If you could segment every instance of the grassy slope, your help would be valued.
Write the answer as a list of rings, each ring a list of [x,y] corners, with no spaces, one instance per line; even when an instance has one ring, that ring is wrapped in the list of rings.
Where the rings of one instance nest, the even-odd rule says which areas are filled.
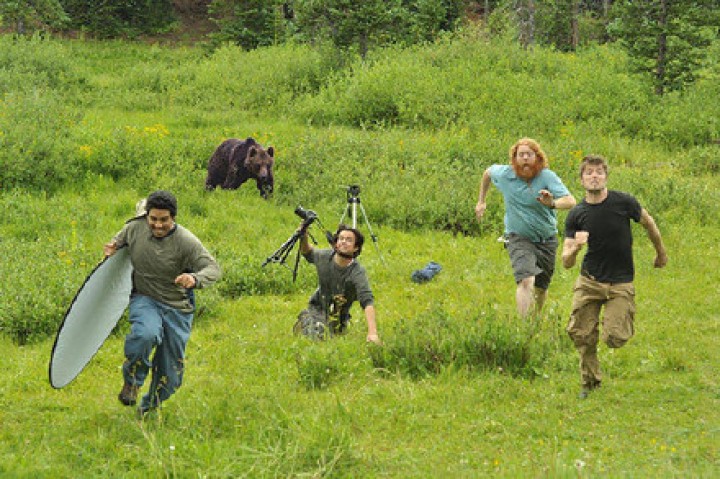
[[[716,274],[704,253],[715,246],[712,229],[701,230],[699,242],[688,242],[677,227],[665,232],[672,262],[666,271],[652,270],[649,242],[639,235],[637,337],[622,350],[600,352],[606,375],[605,387],[587,401],[577,401],[576,357],[562,333],[575,272],[559,271],[552,288],[547,318],[540,334],[559,339],[558,350],[537,380],[518,379],[495,373],[451,371],[420,381],[376,374],[367,356],[362,323],[357,323],[348,337],[317,346],[289,335],[293,318],[305,302],[313,272],[306,266],[300,270],[302,287],[281,296],[252,296],[230,301],[218,299],[209,289],[201,298],[210,310],[199,319],[188,349],[189,368],[185,385],[158,416],[141,423],[115,400],[120,384],[121,336],[112,336],[83,374],[63,391],[51,390],[46,379],[51,341],[19,348],[2,339],[0,346],[5,366],[0,376],[2,475],[57,477],[61,476],[194,477],[329,475],[333,477],[524,476],[575,476],[578,467],[581,475],[638,477],[653,475],[710,477],[717,471],[718,451],[718,332],[717,297],[697,295]],[[363,254],[378,295],[379,318],[386,340],[392,340],[393,323],[440,305],[457,318],[471,317],[488,306],[511,311],[513,288],[502,248],[491,238],[457,238],[444,234],[411,235],[381,228],[378,233],[385,266],[372,246]],[[257,252],[258,263],[285,239],[281,224],[288,223],[288,235],[295,223],[289,213],[241,192],[239,201],[231,205],[230,229],[251,229],[257,221],[278,223],[266,238],[249,235],[238,239],[240,246]],[[329,357],[340,369],[321,390],[305,389],[298,368],[312,354]],[[409,273],[432,258],[445,268],[430,284],[420,286],[409,282]],[[227,198],[213,198],[209,201],[227,203]]]
[[[557,272],[540,334],[554,342],[556,351],[535,380],[515,378],[496,372],[445,371],[437,376],[415,381],[373,371],[361,322],[356,322],[349,336],[320,345],[291,337],[290,328],[313,286],[313,270],[303,265],[297,285],[289,285],[289,274],[275,266],[260,270],[258,265],[291,234],[298,221],[286,204],[264,203],[247,187],[240,191],[205,195],[190,188],[181,197],[193,207],[181,217],[219,256],[229,278],[237,268],[256,279],[270,276],[267,284],[281,286],[282,294],[242,295],[232,300],[218,294],[223,284],[200,294],[209,311],[199,318],[188,348],[188,372],[184,386],[157,416],[141,423],[115,399],[121,383],[122,334],[111,337],[81,376],[63,391],[51,390],[46,377],[52,339],[21,348],[0,337],[3,366],[0,381],[0,477],[475,477],[481,476],[522,477],[714,477],[720,467],[718,354],[717,226],[698,227],[692,218],[663,225],[671,263],[665,271],[651,269],[652,251],[642,232],[637,230],[638,310],[635,338],[621,351],[601,350],[606,386],[586,401],[579,401],[576,356],[563,332],[576,270]],[[384,264],[370,243],[363,254],[377,295],[381,335],[392,342],[396,323],[441,308],[460,321],[494,309],[508,316],[512,310],[514,289],[506,256],[492,235],[468,239],[441,233],[409,233],[377,227]],[[48,249],[52,257],[69,243],[71,216],[79,219],[72,236],[82,258],[94,258],[104,240],[115,231],[139,194],[132,188],[100,183],[92,191],[66,192],[48,200],[30,199],[37,214],[15,228],[37,229],[42,218],[55,211]],[[113,124],[169,124],[173,120],[151,113],[114,112],[100,108],[86,114],[92,128],[103,130]],[[302,373],[324,361],[336,369],[328,374],[326,388],[307,389]],[[409,282],[410,273],[433,259],[445,268],[431,283],[420,286]],[[345,204],[341,191],[336,204],[311,205],[330,226]],[[204,132],[187,125],[187,137],[213,143]],[[302,130],[299,125],[273,125],[279,136]],[[261,131],[270,123],[254,118],[245,127]],[[208,113],[208,132],[220,119]],[[75,212],[65,220],[58,211]],[[232,133],[226,125],[218,136]],[[76,265],[66,272],[78,276]],[[108,72],[107,82],[119,81]]]

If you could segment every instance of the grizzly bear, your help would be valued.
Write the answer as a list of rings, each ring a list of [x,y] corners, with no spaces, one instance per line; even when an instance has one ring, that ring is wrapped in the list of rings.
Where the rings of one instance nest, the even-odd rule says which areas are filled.
[[[273,167],[274,163],[274,148],[271,146],[266,149],[249,136],[246,140],[230,139],[223,141],[217,148],[210,159],[208,165],[208,172],[205,183],[205,189],[210,191],[219,186],[223,189],[236,189],[249,179],[255,179],[261,196],[266,199],[272,194],[274,187]]]

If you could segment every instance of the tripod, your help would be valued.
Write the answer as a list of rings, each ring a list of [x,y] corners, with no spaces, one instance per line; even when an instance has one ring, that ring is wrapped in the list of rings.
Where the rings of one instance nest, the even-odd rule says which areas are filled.
[[[317,221],[320,226],[322,227],[315,213],[310,211],[311,214],[306,216],[300,228],[293,233],[290,238],[283,243],[276,251],[266,258],[262,265],[263,268],[269,263],[278,263],[287,267],[286,260],[292,250],[296,244],[302,237],[313,222]],[[300,248],[298,248],[295,262],[293,270],[293,282],[296,280],[300,257]],[[308,234],[314,243],[317,244],[317,242],[313,236],[309,232]],[[330,233],[326,231],[326,235],[327,237]]]
[[[357,228],[357,211],[359,207],[368,230],[381,260],[385,264],[384,259],[378,245],[378,238],[374,233],[368,219],[364,208],[360,200],[360,188],[357,184],[346,187],[347,205],[338,223],[343,224],[345,217],[349,215],[352,221],[351,226],[353,228]]]

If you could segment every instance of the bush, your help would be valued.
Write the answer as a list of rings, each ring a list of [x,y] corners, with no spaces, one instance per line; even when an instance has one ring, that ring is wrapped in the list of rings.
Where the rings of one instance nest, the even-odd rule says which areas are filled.
[[[306,45],[287,44],[282,46],[268,47],[250,51],[243,51],[240,47],[226,44],[216,50],[209,59],[189,68],[193,73],[193,80],[177,83],[177,101],[184,105],[215,109],[219,111],[250,112],[263,116],[274,113],[282,113],[294,110],[294,101],[301,95],[314,94],[327,80],[338,66],[336,58]]]
[[[82,176],[79,159],[73,150],[72,138],[74,125],[80,120],[79,115],[66,107],[61,98],[51,90],[44,90],[25,94],[21,93],[6,95],[4,101],[0,100],[0,184],[5,189],[19,188],[33,190],[54,191],[68,181]]]
[[[75,71],[71,57],[62,43],[43,39],[37,36],[26,38],[0,35],[0,92],[36,92],[47,89],[65,89],[70,86],[81,84],[84,81]]]
[[[374,367],[393,373],[398,373],[416,379],[438,374],[447,368],[467,368],[473,370],[505,372],[514,375],[532,377],[540,370],[551,349],[546,339],[535,335],[530,322],[499,317],[494,310],[485,311],[470,320],[452,317],[442,309],[436,309],[417,317],[404,319],[394,325],[391,333],[385,335],[383,348],[370,349]]]
[[[0,254],[4,258],[0,265],[0,271],[5,283],[0,304],[0,333],[6,335],[19,344],[33,343],[53,335],[57,330],[84,274],[89,273],[94,261],[80,249],[75,231],[76,223],[72,223],[68,231],[64,232],[62,239],[52,239],[33,218],[33,213],[29,211],[23,217],[26,222],[33,223],[31,227],[15,232],[16,236],[12,241],[0,241]],[[38,274],[38,269],[41,264],[44,274]],[[6,207],[11,207],[11,202],[6,202]]]
[[[159,33],[165,31],[176,21],[173,6],[171,0],[149,0],[128,2],[108,1],[98,3],[92,0],[61,0],[65,10],[72,19],[71,26],[88,32],[100,38],[114,38],[124,36],[134,37],[144,33]]]

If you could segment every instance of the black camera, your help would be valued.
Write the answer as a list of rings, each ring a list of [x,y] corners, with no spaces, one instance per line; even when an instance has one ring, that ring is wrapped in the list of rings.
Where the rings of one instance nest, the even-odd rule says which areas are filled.
[[[294,212],[297,216],[309,223],[317,219],[317,214],[313,210],[309,210],[305,209],[300,205],[295,208]]]

